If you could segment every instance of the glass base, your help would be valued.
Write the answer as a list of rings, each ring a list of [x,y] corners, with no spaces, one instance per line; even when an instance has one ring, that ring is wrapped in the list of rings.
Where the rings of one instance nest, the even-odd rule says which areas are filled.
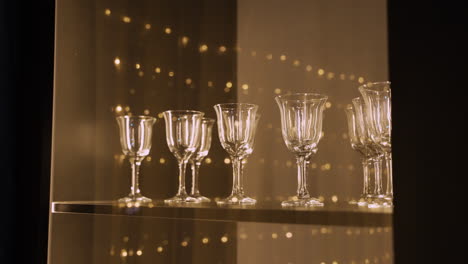
[[[306,198],[299,198],[296,196],[293,197],[283,202],[280,204],[284,207],[317,207],[324,206],[324,205],[319,199],[315,198],[308,197]]]
[[[124,207],[133,207],[148,206],[152,206],[154,205],[152,199],[145,197],[140,194],[136,194],[138,195],[130,195],[126,197],[118,199],[118,202],[119,206]]]
[[[380,196],[372,197],[370,200],[367,205],[368,208],[380,208],[389,207],[393,207],[393,199],[390,198],[384,195],[378,195]]]
[[[217,201],[217,204],[220,205],[252,205],[256,204],[257,201],[255,199],[248,197],[244,195],[240,195],[236,194],[237,195],[231,195],[228,197],[224,199]]]
[[[201,201],[196,198],[193,197],[186,194],[179,194],[169,199],[165,199],[164,202],[168,204],[176,204],[193,203],[200,203]]]
[[[201,203],[209,203],[211,200],[208,198],[199,194],[193,194],[195,195],[191,195],[191,197],[198,199]]]

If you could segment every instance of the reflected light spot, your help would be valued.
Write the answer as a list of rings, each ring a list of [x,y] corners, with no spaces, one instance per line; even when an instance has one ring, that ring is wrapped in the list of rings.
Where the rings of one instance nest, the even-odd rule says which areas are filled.
[[[110,16],[111,14],[111,10],[109,9],[105,9],[105,11],[104,12],[106,16]]]
[[[241,86],[243,90],[247,90],[249,88],[248,84],[244,84]]]
[[[281,61],[285,61],[286,59],[286,55],[281,55],[280,58]]]
[[[138,63],[136,63],[135,66],[136,69],[140,69],[141,67],[142,66]]]
[[[349,77],[349,80],[354,80],[355,79],[355,75],[353,74],[352,73]]]
[[[312,72],[312,66],[311,65],[307,65],[306,67],[306,71],[310,72],[311,70]]]
[[[300,66],[300,61],[298,60],[294,60],[293,65],[297,67]]]
[[[251,56],[254,57],[257,55],[256,51],[251,51]]]
[[[333,195],[331,198],[332,202],[336,203],[338,200],[338,199],[337,195]]]
[[[224,161],[225,164],[230,164],[231,162],[232,161],[228,158],[225,158]]]
[[[322,262],[319,264],[326,264],[326,262]]]
[[[326,170],[330,170],[331,168],[331,164],[330,163],[326,163],[324,166],[325,171]]]
[[[281,89],[280,88],[276,88],[274,91],[275,94],[280,94],[281,93]]]
[[[145,109],[144,112],[145,115],[149,115],[150,111],[147,109]]]
[[[158,248],[157,246],[157,252],[159,253],[163,252],[163,247],[159,246]]]
[[[320,202],[323,202],[325,200],[323,196],[319,196],[318,198]]]
[[[209,157],[205,159],[205,163],[207,164],[211,164],[212,162],[211,157],[210,159]]]
[[[288,239],[293,237],[293,234],[291,232],[287,232],[285,235]]]
[[[333,72],[329,72],[328,74],[327,72],[327,79],[331,80],[332,79],[334,78],[335,74]]]
[[[358,80],[358,82],[362,84],[363,82],[364,84],[364,78],[363,77],[359,77]]]
[[[123,242],[128,242],[129,241],[129,237],[128,236],[124,236],[123,238]]]
[[[119,111],[120,113],[123,109],[121,105],[117,105],[115,108],[115,112],[119,113]]]
[[[171,70],[168,74],[169,77],[173,77],[174,76],[174,72],[172,71]]]
[[[190,78],[187,78],[185,81],[186,84],[189,85],[193,82],[192,81]]]
[[[121,251],[121,255],[120,253],[121,257],[127,257],[128,254],[126,250],[124,249],[122,249]]]
[[[130,23],[131,22],[131,18],[127,16],[123,16],[122,19],[123,22],[126,23]]]
[[[181,244],[182,247],[186,247],[188,244],[188,242],[186,241],[182,241]]]
[[[125,109],[126,112],[129,112],[130,111],[130,107],[128,106],[126,106]]]
[[[208,46],[206,44],[202,44],[199,48],[200,53],[203,53],[207,51],[208,50]]]
[[[165,162],[166,162],[164,158],[160,158],[159,162],[161,163],[159,164],[165,164]]]
[[[320,233],[322,234],[326,234],[327,232],[327,228],[326,227],[322,227],[321,229],[320,227]]]
[[[181,42],[183,46],[186,46],[188,44],[189,40],[190,39],[186,36],[184,36],[181,38]]]
[[[338,264],[338,262],[337,261],[333,261],[332,264]]]
[[[272,239],[277,239],[278,237],[277,233],[272,233],[272,236],[271,234]]]
[[[213,87],[213,82],[212,81],[208,81],[208,87]]]
[[[114,63],[116,66],[120,65],[121,61],[119,57],[117,57],[114,59]]]
[[[247,234],[243,233],[241,233],[240,236],[240,238],[244,240],[248,238]]]
[[[226,46],[220,46],[219,48],[219,52],[222,53],[226,52],[227,49]]]
[[[151,162],[152,158],[151,156],[147,156],[146,159],[148,162]]]
[[[226,85],[226,87],[231,88],[233,86],[232,82],[227,82]]]
[[[209,238],[205,237],[202,239],[202,243],[205,244],[209,243]]]
[[[331,102],[327,102],[325,105],[326,108],[331,108],[332,105]]]
[[[345,80],[345,76],[346,78],[345,74],[341,73],[339,77],[341,80]]]
[[[139,78],[140,77],[143,77],[144,76],[144,72],[140,70],[138,73]]]
[[[154,71],[156,72],[154,73],[160,73],[161,71],[162,70],[158,67],[155,67]]]
[[[226,92],[227,94],[230,90],[230,88],[226,87],[224,89],[225,94]]]
[[[134,89],[130,89],[129,92],[132,96],[133,95],[136,93],[136,90]]]
[[[162,112],[160,114],[159,112],[157,116],[159,116],[157,117],[162,119],[164,116],[164,115]]]
[[[268,54],[267,56],[266,54],[266,59],[268,60],[272,60],[273,56],[272,54]]]
[[[151,24],[145,24],[145,29],[150,30],[151,28]]]
[[[319,76],[320,74],[320,76],[324,75],[325,71],[323,69],[319,69],[317,72]]]
[[[167,34],[171,34],[172,30],[170,27],[166,27],[164,30],[165,33]]]
[[[137,250],[136,253],[137,256],[141,256],[143,254],[142,250]]]
[[[220,237],[222,238],[220,239],[222,243],[224,243],[228,242],[228,237],[226,236],[222,236],[224,237]]]
[[[287,162],[286,160],[286,165],[287,167],[291,167],[292,165],[292,163],[289,159]]]

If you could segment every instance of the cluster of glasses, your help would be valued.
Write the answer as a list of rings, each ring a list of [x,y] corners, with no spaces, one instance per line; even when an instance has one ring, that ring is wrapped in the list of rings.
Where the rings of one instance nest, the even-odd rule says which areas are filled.
[[[318,150],[318,144],[322,136],[322,130],[323,110],[328,97],[320,94],[304,93],[279,96],[275,98],[281,112],[282,135],[288,149],[297,157],[298,181],[297,195],[287,200],[282,202],[282,206],[288,207],[305,206],[323,206],[319,199],[311,197],[307,189],[307,166],[310,159]],[[201,195],[198,187],[199,169],[202,161],[208,154],[211,144],[212,127],[215,123],[215,119],[205,118],[203,112],[188,110],[172,110],[163,112],[166,126],[166,140],[169,148],[177,160],[179,167],[179,187],[177,193],[174,197],[164,200],[167,204],[188,204],[210,202],[210,199]],[[233,181],[232,192],[227,198],[217,201],[217,205],[254,205],[257,201],[245,194],[243,184],[243,161],[253,152],[255,135],[260,117],[257,105],[245,103],[228,103],[214,105],[217,117],[218,133],[221,145],[231,157],[233,168]],[[152,199],[142,196],[139,186],[139,168],[143,159],[149,154],[151,147],[152,128],[157,119],[149,116],[118,116],[117,120],[119,127],[121,144],[123,152],[129,159],[132,168],[131,189],[128,196],[118,200],[119,204],[141,206],[152,205]],[[185,183],[186,166],[189,162],[192,167],[192,187],[189,195],[186,190]]]
[[[389,207],[393,206],[392,160],[391,149],[391,93],[390,82],[377,82],[360,86],[359,90],[362,96],[353,99],[351,104],[345,109],[348,121],[348,132],[351,145],[353,149],[360,153],[362,157],[363,173],[364,178],[363,183],[363,189],[361,197],[357,204],[360,206],[366,206],[370,208]],[[384,192],[382,173],[382,161],[385,160],[386,176],[386,187]],[[374,178],[371,177],[372,166],[374,170]]]

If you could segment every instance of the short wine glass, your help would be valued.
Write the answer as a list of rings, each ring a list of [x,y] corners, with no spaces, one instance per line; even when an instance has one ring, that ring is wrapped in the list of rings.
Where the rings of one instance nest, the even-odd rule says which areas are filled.
[[[198,203],[199,200],[188,195],[185,186],[185,176],[187,163],[200,145],[200,129],[201,123],[204,113],[198,111],[186,110],[171,110],[163,112],[166,126],[166,140],[169,148],[177,160],[179,168],[179,185],[177,194],[173,197],[165,200],[165,203]]]
[[[215,120],[211,118],[203,118],[201,122],[200,131],[201,136],[200,137],[200,145],[197,149],[194,155],[193,154],[190,160],[192,173],[192,186],[190,195],[195,198],[202,202],[210,202],[210,199],[200,194],[199,187],[199,171],[201,164],[203,160],[208,154],[211,146],[212,136],[212,130]]]
[[[224,104],[218,104],[214,106],[217,116],[218,134],[222,146],[230,156],[233,164],[233,185],[231,194],[226,198],[216,202],[220,205],[252,205],[256,203],[256,200],[245,195],[243,184],[243,167],[242,160],[247,158],[253,151],[253,147],[258,118],[257,116],[258,106],[254,104],[242,103],[228,103]]]
[[[323,206],[319,199],[311,197],[307,188],[307,164],[310,159],[318,150],[318,144],[322,134],[322,124],[324,107],[328,97],[322,94],[306,93],[299,93],[295,94],[277,96],[275,99],[278,105],[281,114],[282,136],[287,147],[291,152],[295,154],[297,160],[298,176],[298,182],[297,195],[287,200],[282,202],[282,206],[286,207],[305,206]]]
[[[123,116],[115,117],[119,127],[121,148],[124,154],[128,157],[132,169],[130,193],[126,197],[118,199],[118,203],[130,207],[148,206],[148,205],[152,204],[152,199],[146,197],[141,194],[139,183],[139,171],[141,163],[146,156],[150,153],[152,142],[152,128],[157,119],[149,116],[132,116],[127,115]]]

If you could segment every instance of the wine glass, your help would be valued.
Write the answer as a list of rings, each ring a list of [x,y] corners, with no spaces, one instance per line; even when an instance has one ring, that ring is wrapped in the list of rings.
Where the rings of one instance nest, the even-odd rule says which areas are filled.
[[[186,110],[170,110],[164,112],[164,116],[166,127],[166,140],[170,150],[178,161],[179,171],[179,185],[177,194],[173,197],[165,200],[165,203],[198,203],[199,200],[188,195],[186,191],[185,182],[186,165],[192,156],[200,145],[200,129],[201,123],[204,113],[198,111]]]
[[[288,149],[295,154],[297,160],[298,174],[298,182],[297,195],[287,200],[282,202],[282,206],[288,207],[293,206],[323,206],[319,199],[310,197],[307,187],[307,164],[313,154],[317,153],[319,140],[321,139],[323,114],[324,107],[328,97],[322,94],[306,93],[299,93],[295,94],[277,96],[275,99],[279,107],[281,115],[282,135],[285,143]]]
[[[216,202],[220,205],[252,205],[256,203],[256,200],[245,195],[243,187],[243,177],[242,160],[247,158],[253,151],[253,147],[256,128],[258,121],[257,116],[258,106],[254,104],[240,103],[227,103],[225,104],[218,104],[214,106],[217,116],[218,134],[222,146],[230,156],[233,164],[233,185],[231,194],[226,198]]]
[[[145,157],[149,154],[151,147],[152,128],[157,119],[149,116],[132,116],[126,115],[124,116],[115,117],[119,127],[121,148],[124,154],[128,157],[131,164],[132,173],[131,180],[131,189],[129,195],[123,198],[118,199],[118,204],[124,204],[130,207],[146,206],[152,204],[152,199],[143,196],[140,191],[139,184],[139,170],[141,163]]]
[[[202,202],[210,202],[210,199],[201,195],[199,191],[198,183],[199,175],[199,169],[203,160],[208,154],[209,150],[211,146],[212,136],[212,130],[215,120],[211,118],[203,118],[201,122],[200,131],[201,134],[200,139],[200,145],[197,149],[194,155],[190,159],[192,174],[192,186],[190,195],[195,198]]]
[[[392,165],[391,142],[391,131],[392,127],[391,116],[391,91],[390,82],[378,82],[370,83],[360,86],[359,90],[364,100],[365,104],[364,110],[367,124],[369,128],[370,136],[373,142],[375,142],[383,151],[386,164],[387,177],[386,184],[386,190],[385,197],[387,201],[386,205],[391,206],[393,203],[393,186]]]

